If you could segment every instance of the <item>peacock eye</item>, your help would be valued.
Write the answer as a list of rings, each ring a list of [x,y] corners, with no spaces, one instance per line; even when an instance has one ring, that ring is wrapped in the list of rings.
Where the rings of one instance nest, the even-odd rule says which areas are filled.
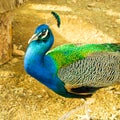
[[[39,37],[42,39],[46,38],[48,34],[48,28],[47,30],[43,30],[40,34]]]
[[[41,34],[41,36],[44,36],[46,34],[46,30],[44,30]]]

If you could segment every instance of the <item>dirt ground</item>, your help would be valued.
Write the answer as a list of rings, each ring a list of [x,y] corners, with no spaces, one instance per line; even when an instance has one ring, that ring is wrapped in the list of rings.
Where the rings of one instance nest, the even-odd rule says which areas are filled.
[[[85,101],[84,99],[70,98],[65,98],[58,95],[53,92],[33,78],[32,78],[24,72],[23,61],[24,56],[15,56],[6,64],[0,66],[0,120],[120,120],[120,85],[116,85],[105,88],[99,90],[90,98]],[[104,42],[113,43],[120,43],[120,0],[81,0],[60,0],[62,1],[57,0],[56,2],[53,0],[30,0],[17,9],[13,11],[14,16],[13,27],[13,43],[18,47],[16,48],[25,52],[27,46],[27,42],[33,33],[36,27],[40,24],[44,23],[48,24],[52,30],[55,37],[55,42],[53,47],[66,43],[106,43]],[[60,15],[62,23],[60,28],[57,28],[55,19],[53,17],[50,13],[52,11],[56,11]]]

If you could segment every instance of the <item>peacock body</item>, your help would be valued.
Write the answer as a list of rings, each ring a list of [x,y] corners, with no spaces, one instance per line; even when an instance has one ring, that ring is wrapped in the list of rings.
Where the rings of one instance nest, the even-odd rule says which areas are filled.
[[[54,42],[54,37],[51,30],[48,25],[44,24],[40,25],[36,29],[34,34],[29,41],[29,45],[26,51],[25,57],[24,60],[24,67],[28,74],[35,78],[39,81],[58,94],[63,96],[66,97],[87,97],[91,95],[97,90],[100,88],[109,86],[118,83],[120,83],[120,44],[111,43],[99,44],[89,44],[83,45],[71,44],[67,44],[59,46],[51,50],[50,49]]]

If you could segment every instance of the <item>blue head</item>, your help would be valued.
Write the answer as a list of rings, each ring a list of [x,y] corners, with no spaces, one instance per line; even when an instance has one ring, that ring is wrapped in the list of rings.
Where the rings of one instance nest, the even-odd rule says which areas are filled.
[[[33,35],[29,40],[28,43],[29,45],[26,51],[26,53],[24,59],[24,66],[25,70],[29,73],[32,69],[30,69],[36,65],[37,66],[38,66],[44,62],[44,57],[46,53],[51,47],[54,41],[54,38],[52,32],[48,26],[49,25],[43,24],[39,26],[38,26],[35,31]]]
[[[40,49],[38,49],[43,51],[43,53],[46,53],[51,47],[54,41],[54,38],[52,32],[48,26],[49,25],[43,24],[39,26],[38,26],[35,31],[32,37],[29,39],[28,44],[30,44],[34,45],[35,43],[35,48],[37,44],[38,45]]]

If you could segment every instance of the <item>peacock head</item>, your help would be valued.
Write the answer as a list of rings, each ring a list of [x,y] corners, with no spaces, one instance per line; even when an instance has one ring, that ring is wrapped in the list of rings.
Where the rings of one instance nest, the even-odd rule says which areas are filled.
[[[43,25],[38,26],[35,31],[32,37],[29,39],[28,44],[29,44],[34,41],[37,41],[39,43],[44,42],[45,43],[49,41],[51,41],[53,43],[54,40],[52,32],[49,27],[49,26],[45,24],[41,24]]]

